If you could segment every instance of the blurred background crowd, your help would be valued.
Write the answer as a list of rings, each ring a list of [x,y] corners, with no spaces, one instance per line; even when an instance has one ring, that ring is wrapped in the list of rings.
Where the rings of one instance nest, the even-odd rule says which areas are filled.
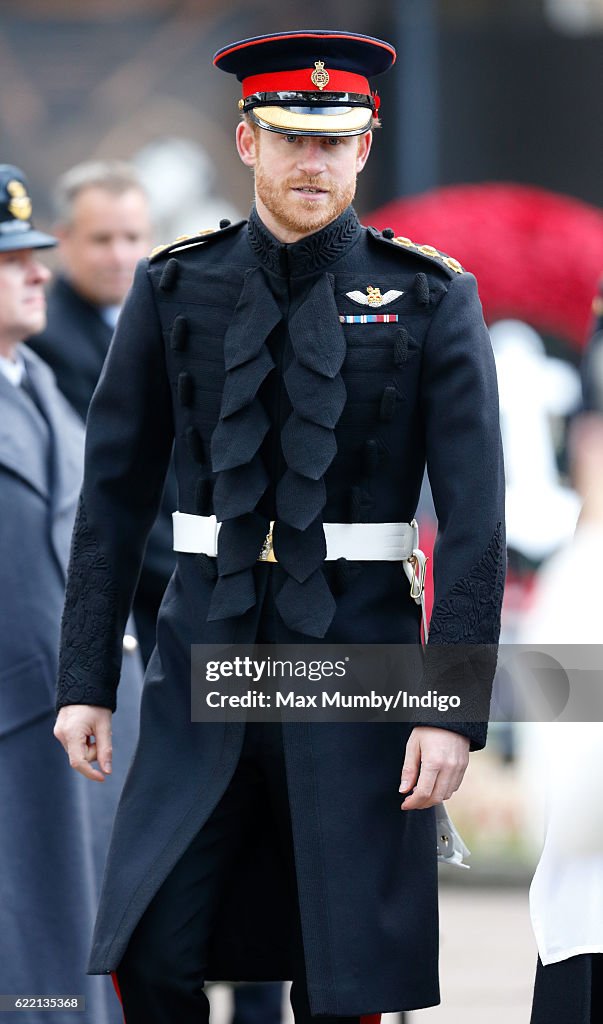
[[[451,254],[476,275],[497,362],[506,468],[509,568],[503,616],[503,643],[538,640],[525,631],[538,591],[538,571],[572,542],[583,504],[601,473],[603,439],[597,426],[573,429],[584,404],[595,414],[603,412],[603,377],[596,347],[603,344],[603,181],[602,0],[382,0],[369,6],[359,0],[252,0],[42,0],[4,0],[0,17],[0,161],[25,169],[38,227],[57,233],[61,244],[44,259],[54,272],[47,329],[31,346],[53,367],[61,390],[82,422],[136,261],[157,244],[246,217],[252,194],[250,174],[233,154],[233,132],[238,117],[231,82],[212,68],[211,54],[229,39],[305,26],[361,31],[393,41],[399,61],[381,83],[383,124],[355,203],[362,220]],[[487,750],[475,757],[450,810],[473,853],[471,873],[442,869],[442,1007],[407,1015],[408,1020],[449,1023],[529,1021],[536,952],[528,911],[528,887],[543,844],[534,767],[539,747],[533,726],[493,725]],[[169,512],[176,507],[168,480],[164,512],[149,551],[135,616],[142,651],[127,654],[145,661],[152,645],[153,619],[169,569]],[[252,1000],[235,1024],[279,1024],[280,991],[255,1017]],[[429,551],[436,528],[426,487],[421,506],[422,544]],[[232,993],[220,987],[212,997],[224,1022],[232,1019]],[[603,517],[603,502],[594,501],[591,522]],[[580,642],[601,643],[595,626]],[[596,602],[596,594],[578,592],[577,600]]]

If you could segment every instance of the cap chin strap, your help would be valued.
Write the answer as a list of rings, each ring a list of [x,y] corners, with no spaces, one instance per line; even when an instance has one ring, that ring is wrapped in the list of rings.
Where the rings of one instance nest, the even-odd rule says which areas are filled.
[[[318,111],[328,109],[335,111],[339,108],[362,107],[375,110],[379,98],[377,94],[349,92],[327,93],[311,93],[306,91],[286,90],[287,91],[254,92],[239,101],[239,110],[246,112],[257,106],[303,107]]]

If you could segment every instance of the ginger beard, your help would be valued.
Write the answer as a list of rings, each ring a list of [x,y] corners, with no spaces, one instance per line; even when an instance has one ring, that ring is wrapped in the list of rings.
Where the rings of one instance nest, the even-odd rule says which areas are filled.
[[[302,234],[309,234],[315,232],[335,220],[353,200],[356,190],[356,173],[345,183],[335,181],[323,173],[314,177],[298,175],[279,180],[269,173],[262,160],[262,148],[259,144],[257,160],[255,167],[255,184],[256,194],[275,219],[287,230]],[[305,199],[301,193],[292,193],[292,189],[298,189],[303,187],[324,189],[326,193],[321,200]]]

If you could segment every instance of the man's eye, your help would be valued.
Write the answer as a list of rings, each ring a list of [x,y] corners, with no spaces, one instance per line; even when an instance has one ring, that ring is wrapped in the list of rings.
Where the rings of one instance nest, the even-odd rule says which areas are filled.
[[[299,137],[299,136],[291,134],[292,135],[287,135],[285,136],[285,140],[289,143],[296,143]]]
[[[329,145],[333,146],[337,146],[341,143],[341,139],[337,137],[329,137],[327,141]]]

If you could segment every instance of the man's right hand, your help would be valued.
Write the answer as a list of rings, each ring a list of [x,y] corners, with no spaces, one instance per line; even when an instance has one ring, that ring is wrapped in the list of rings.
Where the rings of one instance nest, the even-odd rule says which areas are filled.
[[[111,727],[112,713],[110,709],[104,707],[88,705],[68,705],[60,708],[53,733],[67,752],[71,767],[91,780],[105,782],[105,776],[111,773],[112,750],[111,739],[112,731]],[[97,761],[101,770],[91,767],[93,761]]]

